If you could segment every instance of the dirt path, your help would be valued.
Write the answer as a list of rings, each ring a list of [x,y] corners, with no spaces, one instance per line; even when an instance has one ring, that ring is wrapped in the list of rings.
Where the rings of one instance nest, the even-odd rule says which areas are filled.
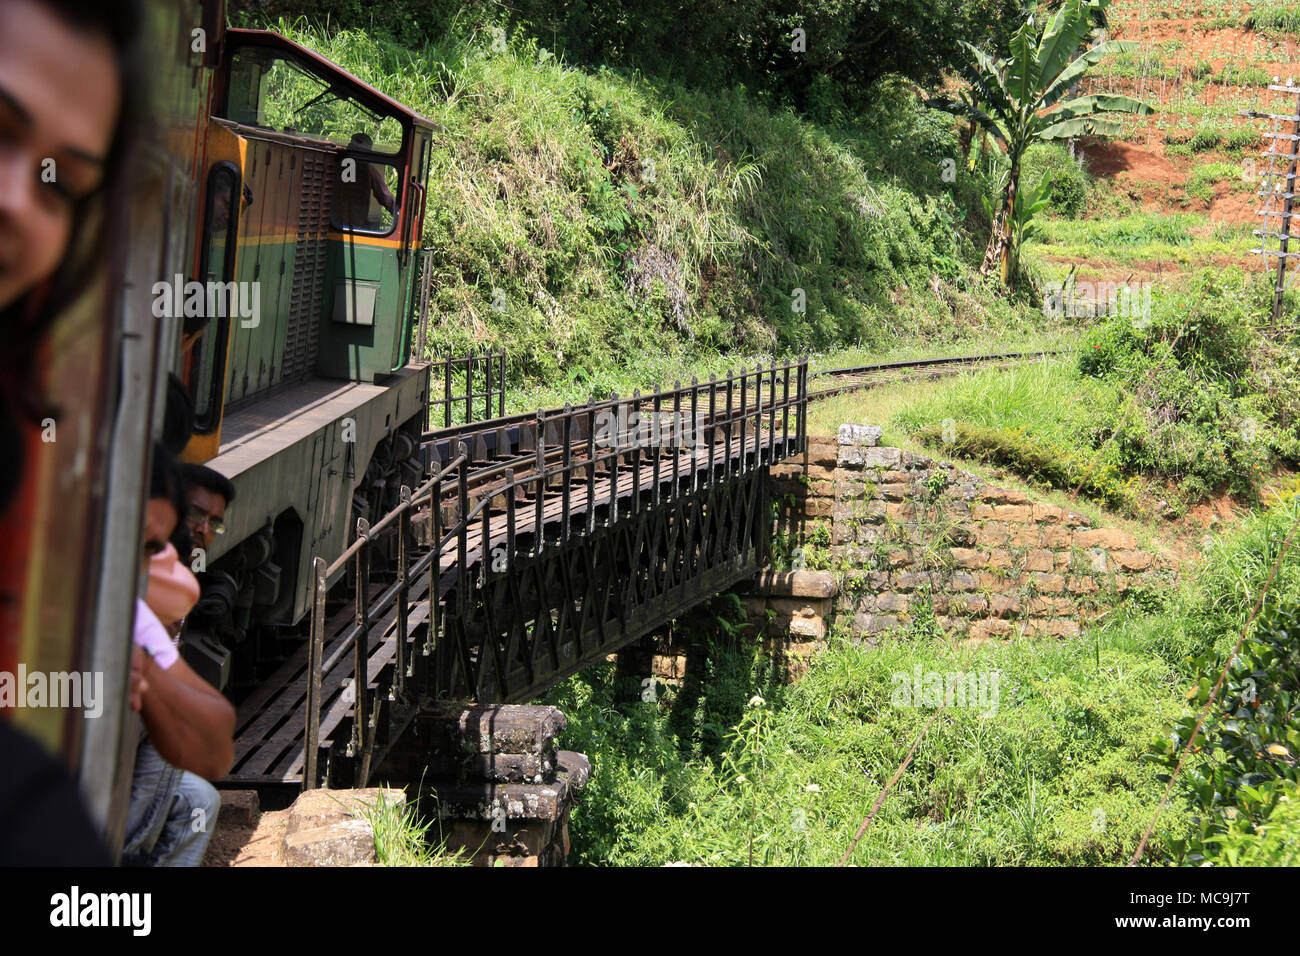
[[[262,812],[258,817],[256,825],[251,827],[224,823],[220,823],[210,843],[202,866],[211,867],[285,866],[279,856],[289,810]]]

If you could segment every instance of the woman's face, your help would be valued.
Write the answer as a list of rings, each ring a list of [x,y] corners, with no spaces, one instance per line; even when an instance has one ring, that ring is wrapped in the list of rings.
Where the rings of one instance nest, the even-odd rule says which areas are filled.
[[[98,189],[115,128],[120,102],[119,78],[112,47],[106,37],[78,32],[36,0],[3,0],[0,4],[0,309],[5,309],[53,273],[64,256],[73,230],[74,204]]]

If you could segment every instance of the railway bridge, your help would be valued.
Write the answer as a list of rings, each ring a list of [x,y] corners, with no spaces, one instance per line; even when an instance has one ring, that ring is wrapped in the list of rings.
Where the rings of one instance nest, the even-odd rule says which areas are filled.
[[[425,404],[444,413],[444,427],[423,434],[424,480],[417,488],[401,487],[399,506],[373,523],[358,517],[354,542],[331,564],[317,556],[310,638],[238,710],[235,765],[225,783],[240,786],[361,787],[424,706],[442,700],[512,703],[527,701],[753,574],[766,562],[772,523],[766,482],[768,467],[804,450],[809,366],[803,358],[651,393],[505,417],[488,365],[487,387],[475,394],[472,366],[464,399],[471,413],[481,397],[491,418],[451,427],[451,362],[446,363],[443,399]]]

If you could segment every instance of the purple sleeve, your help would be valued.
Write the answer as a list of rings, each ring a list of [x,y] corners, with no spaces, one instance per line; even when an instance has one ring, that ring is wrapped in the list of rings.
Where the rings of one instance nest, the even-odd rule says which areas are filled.
[[[143,600],[137,599],[134,627],[134,643],[144,649],[155,661],[159,667],[165,670],[171,667],[179,657],[178,650],[173,644],[164,627],[154,613]]]

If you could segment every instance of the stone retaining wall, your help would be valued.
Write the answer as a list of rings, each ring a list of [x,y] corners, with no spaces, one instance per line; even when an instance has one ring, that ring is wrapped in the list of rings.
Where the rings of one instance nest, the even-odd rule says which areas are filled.
[[[1083,623],[1140,589],[1171,587],[1178,571],[1172,559],[1140,549],[1132,535],[1116,528],[1094,527],[1088,517],[1058,506],[1035,502],[1022,492],[997,487],[954,465],[903,449],[878,446],[879,427],[846,424],[836,438],[811,438],[803,459],[773,468],[773,494],[785,497],[787,517],[805,520],[806,558],[826,560],[841,573],[835,607],[840,616],[851,615],[853,633],[872,636],[932,616],[942,628],[977,639],[1018,634],[1066,637],[1077,635]]]

